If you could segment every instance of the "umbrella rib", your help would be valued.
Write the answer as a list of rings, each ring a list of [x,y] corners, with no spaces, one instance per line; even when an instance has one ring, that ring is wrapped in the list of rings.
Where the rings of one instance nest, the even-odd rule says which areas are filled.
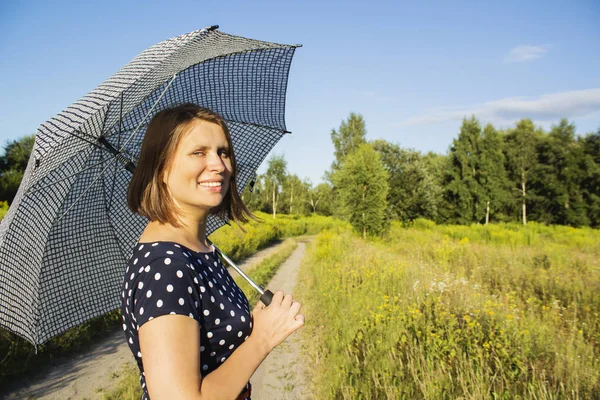
[[[104,173],[109,166],[110,168],[110,164],[108,164],[100,173],[87,187],[79,196],[67,210],[60,216],[56,222],[60,222],[66,215],[77,203],[93,186]],[[112,160],[118,161],[117,157]]]
[[[139,130],[143,123],[150,114],[154,109],[158,103],[166,93],[166,92],[173,82],[177,76],[175,73],[161,94],[139,124],[129,137],[123,144],[119,150],[119,153],[121,153],[125,147],[137,132]]]
[[[111,157],[100,162],[87,167],[77,172],[60,179],[42,187],[38,188],[35,189],[28,192],[30,194],[43,190],[56,184],[69,179],[82,173],[90,169],[92,169],[107,162],[111,160]]]

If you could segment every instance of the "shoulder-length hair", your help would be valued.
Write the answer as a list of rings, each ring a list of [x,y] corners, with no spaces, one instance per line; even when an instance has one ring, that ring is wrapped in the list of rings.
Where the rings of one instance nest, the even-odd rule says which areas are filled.
[[[158,112],[152,119],[147,128],[136,167],[129,185],[127,201],[130,209],[134,212],[147,218],[151,221],[157,221],[179,227],[181,223],[177,214],[175,205],[163,180],[165,173],[169,167],[174,152],[181,140],[192,127],[195,120],[201,120],[217,124],[222,128],[229,146],[232,169],[229,189],[220,205],[210,210],[210,214],[218,215],[226,221],[245,222],[256,218],[245,205],[239,195],[237,187],[237,166],[229,130],[223,118],[211,110],[192,104],[183,104]]]

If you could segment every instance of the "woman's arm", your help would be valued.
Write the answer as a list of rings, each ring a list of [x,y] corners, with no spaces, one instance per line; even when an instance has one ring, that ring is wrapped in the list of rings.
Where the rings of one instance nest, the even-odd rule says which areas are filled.
[[[304,324],[304,317],[298,314],[300,307],[299,302],[293,302],[290,294],[284,296],[282,291],[277,291],[269,307],[264,308],[260,300],[253,311],[254,328],[247,340],[238,347],[222,365],[202,379],[200,373],[200,326],[196,320],[182,315],[165,315],[146,322],[139,330],[139,340],[148,392],[152,400],[174,399],[207,400],[236,399],[248,381],[271,350]]]

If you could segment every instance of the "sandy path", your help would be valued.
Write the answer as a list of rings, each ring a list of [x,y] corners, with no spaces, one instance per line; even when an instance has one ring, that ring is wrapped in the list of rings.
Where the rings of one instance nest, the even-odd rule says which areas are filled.
[[[252,384],[252,400],[269,400],[276,399],[280,400],[303,399],[310,399],[305,377],[307,373],[306,366],[302,361],[301,336],[303,332],[302,328],[295,332],[284,342],[273,350],[257,370],[250,380]],[[282,290],[286,293],[294,293],[299,268],[305,253],[305,243],[299,242],[298,247],[280,268],[268,286],[271,291]]]
[[[50,370],[23,382],[16,383],[14,388],[9,392],[3,394],[7,400],[26,399],[61,400],[100,399],[101,395],[96,391],[99,387],[106,391],[114,384],[113,373],[119,371],[122,365],[127,362],[134,363],[134,359],[125,341],[122,331],[111,332],[106,338],[92,345],[88,351],[57,362]],[[250,270],[257,264],[277,251],[281,242],[260,251],[239,263],[239,267],[244,271]],[[236,276],[236,272],[231,269],[231,275]]]

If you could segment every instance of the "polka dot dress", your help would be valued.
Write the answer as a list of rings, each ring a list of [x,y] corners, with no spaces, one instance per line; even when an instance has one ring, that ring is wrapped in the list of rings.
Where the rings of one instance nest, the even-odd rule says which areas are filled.
[[[160,316],[173,314],[184,315],[196,320],[200,326],[200,355],[201,375],[205,376],[220,366],[248,337],[252,330],[252,320],[248,300],[222,264],[215,251],[206,253],[196,252],[176,243],[170,242],[157,242],[153,243],[137,243],[126,269],[121,292],[122,302],[123,328],[127,342],[137,362],[140,372],[140,381],[143,391],[142,400],[149,400],[144,374],[143,359],[138,340],[138,330],[145,323]]]

